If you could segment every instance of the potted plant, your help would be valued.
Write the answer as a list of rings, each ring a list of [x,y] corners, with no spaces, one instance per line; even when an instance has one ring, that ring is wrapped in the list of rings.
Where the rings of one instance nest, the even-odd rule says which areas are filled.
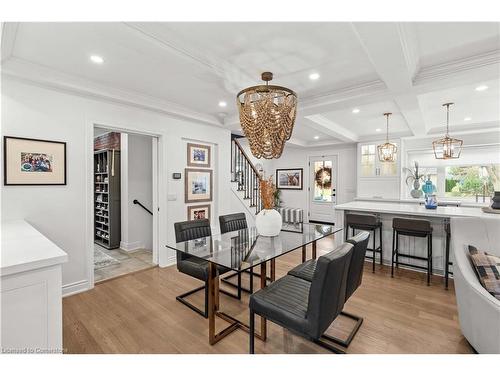
[[[403,167],[403,171],[407,173],[408,175],[406,179],[406,183],[408,187],[413,187],[411,191],[410,190],[410,195],[414,198],[418,198],[422,197],[423,193],[420,189],[420,181],[424,182],[425,173],[420,173],[419,165],[417,161],[415,161],[415,167],[414,169]]]

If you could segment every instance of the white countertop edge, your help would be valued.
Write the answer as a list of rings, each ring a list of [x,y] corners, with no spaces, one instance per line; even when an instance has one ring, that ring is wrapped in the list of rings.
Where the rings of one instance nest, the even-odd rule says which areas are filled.
[[[51,241],[27,222],[23,220],[2,222],[2,240],[0,274],[2,277],[18,273],[34,270],[64,263],[68,261],[68,254]],[[44,253],[36,253],[35,248],[38,249]],[[34,244],[29,242],[36,242]]]

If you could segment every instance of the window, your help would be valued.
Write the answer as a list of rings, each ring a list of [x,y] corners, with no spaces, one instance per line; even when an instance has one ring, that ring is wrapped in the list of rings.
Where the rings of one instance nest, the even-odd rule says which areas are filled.
[[[456,166],[449,166],[445,167],[444,194],[447,197],[473,198],[480,197],[490,197],[500,182],[500,164],[490,164],[488,165]]]
[[[375,155],[376,157],[375,149],[375,145],[361,145],[361,176],[370,176],[374,174],[375,166]]]
[[[315,161],[314,164],[315,181],[314,186],[314,195],[313,200],[317,202],[332,202],[332,160],[326,160],[324,161]]]

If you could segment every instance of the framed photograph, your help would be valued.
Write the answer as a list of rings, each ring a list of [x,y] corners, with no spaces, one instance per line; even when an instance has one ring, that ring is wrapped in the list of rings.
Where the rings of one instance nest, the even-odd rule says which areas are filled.
[[[295,169],[276,169],[276,185],[278,189],[303,190],[303,168],[297,168]]]
[[[188,143],[187,146],[187,165],[194,167],[210,167],[211,147],[207,145]]]
[[[188,206],[187,208],[187,212],[188,220],[192,220],[209,219],[210,221],[210,205],[198,205],[196,206]]]
[[[212,178],[212,170],[200,169],[193,169],[185,168],[185,203],[203,202],[207,202],[212,201],[212,189],[213,185]]]
[[[62,142],[36,139],[14,137],[4,136],[4,185],[66,185],[66,143]]]

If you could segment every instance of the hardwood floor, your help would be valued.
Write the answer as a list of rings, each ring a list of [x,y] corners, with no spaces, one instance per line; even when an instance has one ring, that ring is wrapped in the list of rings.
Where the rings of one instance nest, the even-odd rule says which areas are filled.
[[[174,266],[166,268],[153,268],[101,283],[90,291],[63,299],[63,333],[64,347],[67,353],[248,353],[248,334],[240,330],[235,331],[214,346],[208,345],[208,321],[175,300],[175,296],[200,285],[199,281],[179,273]],[[449,291],[444,290],[442,278],[434,276],[432,286],[426,286],[425,274],[399,269],[394,279],[390,277],[390,268],[377,266],[376,274],[371,273],[371,263],[366,263],[362,285],[348,302],[343,310],[364,317],[364,322],[348,349],[347,353],[472,353],[472,349],[460,332],[452,281]],[[268,338],[266,342],[256,340],[255,353],[331,353],[326,350],[268,321]],[[243,320],[248,321],[248,297],[245,293],[241,302],[221,294],[221,309]],[[276,260],[276,272],[278,278],[300,262],[301,253],[300,249]],[[326,332],[344,339],[354,322],[340,316]],[[318,255],[332,248],[332,238],[327,238],[318,242]],[[203,303],[203,290],[190,298],[200,307]],[[226,326],[226,322],[217,319],[218,330]],[[221,288],[231,288],[221,282]],[[312,251],[308,248],[308,259]]]

